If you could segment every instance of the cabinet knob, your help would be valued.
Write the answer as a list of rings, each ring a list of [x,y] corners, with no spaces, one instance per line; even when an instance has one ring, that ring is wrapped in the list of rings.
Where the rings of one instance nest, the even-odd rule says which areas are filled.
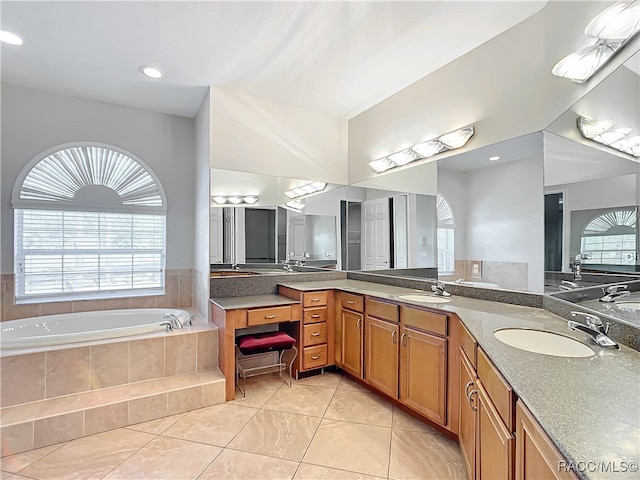
[[[313,337],[315,337],[320,336],[320,332],[315,332],[310,335]]]
[[[272,319],[276,318],[277,315],[273,314],[275,315],[265,315],[265,317],[263,318],[268,319]]]
[[[346,303],[352,305],[355,303],[353,300],[347,300]]]
[[[393,330],[391,335],[392,337],[392,341],[395,345],[397,342],[397,331],[395,330]]]
[[[320,355],[315,355],[310,358],[313,360],[319,360],[321,358]]]
[[[318,302],[322,299],[318,298],[313,298],[312,297],[311,302]]]
[[[312,313],[311,318],[320,318],[321,315],[319,314],[313,314]]]

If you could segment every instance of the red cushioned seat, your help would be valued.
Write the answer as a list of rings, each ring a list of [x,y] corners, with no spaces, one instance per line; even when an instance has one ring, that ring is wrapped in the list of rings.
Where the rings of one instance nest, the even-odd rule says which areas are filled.
[[[295,339],[284,332],[279,331],[277,332],[271,332],[267,333],[247,335],[236,338],[237,344],[241,352],[246,355],[266,352],[276,350],[288,349],[295,345]]]

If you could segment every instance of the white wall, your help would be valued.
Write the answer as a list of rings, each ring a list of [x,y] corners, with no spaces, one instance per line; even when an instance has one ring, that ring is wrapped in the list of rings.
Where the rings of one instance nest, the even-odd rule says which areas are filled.
[[[210,266],[209,257],[210,240],[209,236],[210,174],[210,94],[207,92],[195,120],[195,176],[194,243],[194,306],[204,318],[208,318],[208,300],[210,296],[209,277]]]
[[[463,233],[466,224],[467,196],[467,178],[466,173],[440,168],[438,170],[438,192],[445,197],[452,211],[454,218],[454,225],[456,229],[454,235],[454,256],[456,260],[466,260],[466,237]]]
[[[540,150],[540,157],[502,164],[469,172],[467,178],[467,202],[465,231],[466,239],[466,258],[472,260],[476,259],[497,262],[519,262],[528,264],[528,289],[532,291],[542,291],[544,276],[544,230],[543,167],[542,150]]]
[[[347,185],[346,142],[346,122],[333,117],[246,95],[233,93],[217,88],[211,88],[211,167],[236,171],[328,182]]]
[[[2,231],[1,245],[2,255],[1,273],[13,273],[13,211],[11,207],[11,193],[16,178],[23,167],[41,152],[62,144],[79,141],[94,141],[119,147],[142,159],[156,174],[163,186],[167,197],[167,252],[166,265],[168,269],[192,268],[194,264],[194,235],[195,183],[194,120],[187,118],[70,97],[11,85],[3,84],[1,91],[2,138],[1,153],[1,191],[0,195]]]

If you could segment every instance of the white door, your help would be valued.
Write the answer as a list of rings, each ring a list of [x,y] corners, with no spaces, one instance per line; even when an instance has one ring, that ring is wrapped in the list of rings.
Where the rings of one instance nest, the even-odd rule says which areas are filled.
[[[306,226],[305,215],[298,215],[290,218],[290,223],[289,230],[290,234],[289,243],[289,260],[296,260],[305,261],[306,251]]]
[[[210,264],[223,263],[223,222],[222,207],[214,207],[210,209],[210,230],[209,234],[210,250]]]
[[[393,221],[394,229],[394,268],[408,268],[408,200],[407,195],[398,195],[394,197],[394,207],[393,211],[394,217]]]
[[[362,266],[363,270],[387,269],[390,268],[389,234],[390,230],[390,224],[388,202],[388,198],[383,198],[379,199],[362,202]]]

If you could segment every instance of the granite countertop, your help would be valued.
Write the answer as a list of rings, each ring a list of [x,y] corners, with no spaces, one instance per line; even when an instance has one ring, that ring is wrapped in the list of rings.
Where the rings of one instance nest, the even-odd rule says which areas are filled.
[[[219,307],[224,310],[229,310],[245,308],[256,308],[274,306],[280,306],[297,304],[300,302],[291,298],[274,294],[269,295],[261,295],[218,298],[212,298],[209,300]]]
[[[429,292],[351,280],[326,282],[286,283],[288,287],[304,291],[336,289],[456,313],[511,386],[517,395],[532,413],[566,459],[579,465],[579,476],[590,479],[619,478],[639,478],[638,470],[622,472],[630,461],[640,464],[640,353],[622,345],[620,350],[603,349],[595,345],[582,333],[569,330],[564,319],[552,313],[540,309],[455,296],[446,304],[429,304],[406,301],[398,298],[399,294]],[[496,329],[506,327],[524,327],[560,333],[588,344],[597,353],[593,356],[584,358],[555,357],[528,352],[503,344],[492,335]]]

